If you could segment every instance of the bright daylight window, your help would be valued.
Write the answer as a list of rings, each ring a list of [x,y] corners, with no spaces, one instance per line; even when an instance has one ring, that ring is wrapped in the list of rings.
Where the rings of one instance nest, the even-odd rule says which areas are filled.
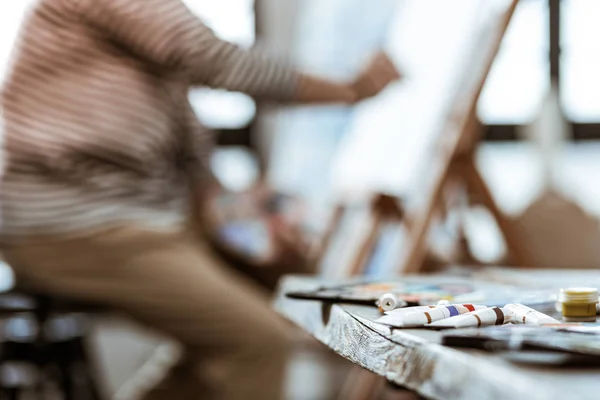
[[[506,35],[500,52],[491,71],[479,105],[479,114],[483,121],[490,124],[528,124],[536,117],[544,97],[549,89],[549,57],[548,0],[524,0],[518,5]]]
[[[600,46],[597,39],[600,35],[600,2],[596,0],[562,0],[561,42],[561,92],[563,107],[567,117],[575,122],[597,122],[600,118],[600,73]]]
[[[214,30],[216,34],[225,39],[246,47],[250,46],[254,43],[255,37],[254,12],[254,2],[250,0],[184,0],[187,6],[199,16]],[[219,90],[197,89],[190,92],[190,98],[196,112],[205,125],[215,128],[240,128],[246,126],[255,116],[255,104],[251,98],[240,93],[232,93]]]
[[[23,0],[21,1],[11,1],[3,2],[0,6],[0,84],[3,82],[6,72],[7,65],[9,60],[12,47],[20,26],[24,13],[33,0]]]

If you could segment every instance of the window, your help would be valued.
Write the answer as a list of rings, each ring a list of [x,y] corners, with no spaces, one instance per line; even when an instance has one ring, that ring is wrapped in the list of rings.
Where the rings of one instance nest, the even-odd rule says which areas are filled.
[[[20,1],[14,1],[4,2],[0,7],[0,84],[3,82],[10,57],[11,51],[23,18],[26,11],[32,2],[32,0],[24,0]]]
[[[479,112],[483,122],[490,124],[526,124],[532,121],[536,116],[549,87],[549,62],[548,53],[549,49],[548,10],[548,0],[527,0],[521,2],[516,10],[495,63],[491,71],[480,101]]]
[[[255,42],[254,5],[253,0],[184,0],[187,6],[214,30],[216,34],[222,38],[248,48]],[[190,100],[197,114],[204,124],[212,128],[226,129],[244,128],[255,118],[256,110],[254,101],[246,95],[202,88],[190,91]]]
[[[184,0],[189,8],[203,19],[221,37],[247,47],[254,43],[255,37],[253,0]],[[197,113],[206,125],[216,128],[237,128],[246,126],[255,117],[255,103],[248,97],[242,94],[204,89],[198,89],[191,92],[190,99]],[[0,7],[0,83],[3,81],[12,48],[25,12],[34,0],[5,1]]]

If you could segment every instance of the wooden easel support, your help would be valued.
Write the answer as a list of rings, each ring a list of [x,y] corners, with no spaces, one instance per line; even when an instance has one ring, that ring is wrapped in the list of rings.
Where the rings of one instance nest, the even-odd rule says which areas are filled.
[[[382,226],[387,223],[392,222],[400,223],[405,215],[399,199],[393,196],[382,194],[376,194],[371,203],[371,213],[373,217],[373,221],[366,239],[361,245],[359,252],[352,265],[350,272],[352,276],[359,275],[363,273],[371,255],[372,255],[378,239]]]
[[[335,235],[339,231],[342,220],[347,210],[345,203],[340,203],[335,206],[332,216],[323,235],[315,245],[315,248],[312,252],[311,261],[313,270],[318,271],[327,251],[328,250]]]
[[[399,222],[406,216],[400,200],[393,196],[386,194],[377,194],[373,195],[368,206],[371,220],[368,229],[363,239],[358,245],[358,250],[351,263],[350,267],[347,271],[349,276],[355,276],[363,273],[367,262],[375,247],[380,230],[384,224],[391,222]],[[350,210],[350,205],[343,203],[339,203],[335,208],[326,231],[321,240],[313,256],[313,262],[316,266],[321,265],[326,253],[329,248],[334,237],[341,227],[342,220]]]
[[[526,253],[522,247],[518,232],[513,225],[512,221],[502,212],[494,199],[492,194],[476,166],[475,156],[476,148],[481,129],[481,124],[473,112],[470,119],[465,126],[466,132],[462,135],[463,139],[459,145],[459,150],[451,160],[447,169],[443,171],[433,189],[433,194],[421,213],[416,219],[410,237],[409,251],[407,257],[399,268],[402,273],[411,274],[419,272],[425,258],[427,249],[427,233],[435,210],[442,206],[443,202],[442,194],[446,186],[452,181],[462,184],[466,188],[468,197],[475,200],[489,210],[498,225],[507,246],[508,251],[515,265],[522,266],[527,266],[531,265]]]
[[[529,258],[519,237],[519,232],[515,227],[513,221],[502,212],[495,201],[491,192],[477,168],[475,163],[474,154],[469,154],[465,160],[461,160],[463,170],[461,175],[464,176],[467,187],[471,198],[475,197],[493,216],[501,232],[506,243],[509,254],[515,264],[521,266],[531,266]]]

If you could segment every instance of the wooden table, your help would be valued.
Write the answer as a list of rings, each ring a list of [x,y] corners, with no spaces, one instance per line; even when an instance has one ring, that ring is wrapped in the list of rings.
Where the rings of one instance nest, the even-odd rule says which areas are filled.
[[[557,368],[514,364],[496,354],[475,350],[452,349],[440,345],[441,333],[434,331],[412,329],[406,330],[393,329],[373,322],[380,314],[374,307],[336,304],[324,304],[317,301],[293,300],[285,297],[286,291],[312,289],[324,283],[317,278],[301,277],[287,277],[281,283],[275,303],[276,310],[341,356],[385,378],[391,382],[415,391],[425,397],[435,399],[494,399],[529,400],[600,399],[600,368]],[[584,283],[600,287],[600,272],[540,271],[525,273],[515,271],[491,269],[485,272],[485,278],[511,283],[524,281],[543,286]]]

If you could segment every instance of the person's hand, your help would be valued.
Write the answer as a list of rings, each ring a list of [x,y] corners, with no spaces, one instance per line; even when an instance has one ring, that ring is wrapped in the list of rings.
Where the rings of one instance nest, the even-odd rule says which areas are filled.
[[[385,52],[379,52],[372,58],[363,71],[355,80],[352,84],[352,88],[356,95],[356,101],[361,101],[376,96],[390,84],[400,79],[401,75],[397,68],[389,57]]]

